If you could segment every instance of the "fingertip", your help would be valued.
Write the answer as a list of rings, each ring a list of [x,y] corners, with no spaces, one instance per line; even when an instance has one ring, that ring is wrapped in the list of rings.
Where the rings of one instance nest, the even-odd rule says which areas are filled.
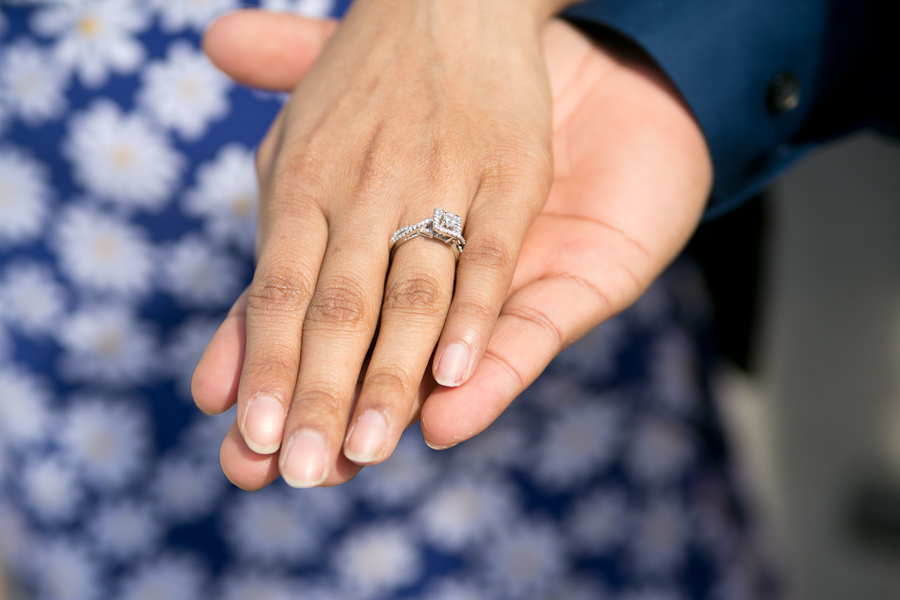
[[[339,456],[331,473],[321,485],[321,487],[330,487],[342,484],[354,478],[364,467],[352,462],[341,454]]]
[[[224,439],[220,448],[220,463],[224,473],[231,483],[240,488],[247,491],[255,491],[268,485],[279,476],[278,465],[278,455],[261,455],[254,452],[247,446],[242,437],[235,422]]]
[[[207,415],[221,414],[236,403],[245,343],[245,328],[242,317],[230,314],[215,333],[194,370],[191,381],[191,393],[198,408]]]

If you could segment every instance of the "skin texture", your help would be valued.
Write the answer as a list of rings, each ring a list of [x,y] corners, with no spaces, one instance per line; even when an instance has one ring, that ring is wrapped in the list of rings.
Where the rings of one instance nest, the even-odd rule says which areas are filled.
[[[264,487],[285,470],[284,449],[261,454],[250,449],[241,430],[248,374],[257,377],[253,390],[273,377],[263,358],[298,378],[284,432],[291,434],[305,427],[329,427],[327,472],[313,484],[335,485],[351,478],[363,465],[386,459],[403,428],[420,416],[426,442],[437,448],[450,447],[483,431],[558,353],[596,325],[632,304],[678,253],[698,223],[711,183],[711,164],[701,131],[673,88],[646,57],[612,43],[602,49],[565,22],[552,21],[541,30],[542,58],[524,62],[548,74],[550,89],[530,88],[493,108],[467,97],[452,115],[466,122],[446,124],[445,105],[401,88],[390,100],[404,122],[435,124],[426,138],[398,136],[385,143],[397,161],[377,172],[402,217],[376,226],[377,234],[330,234],[317,252],[329,247],[338,258],[323,260],[319,279],[364,261],[378,275],[362,296],[381,298],[381,330],[366,369],[363,362],[379,315],[376,304],[369,314],[334,301],[316,309],[341,315],[343,326],[324,326],[324,316],[307,317],[301,337],[321,334],[323,342],[294,344],[276,337],[254,339],[262,315],[274,319],[325,301],[293,298],[279,310],[254,308],[254,286],[238,301],[209,346],[194,374],[193,391],[199,408],[215,414],[238,402],[238,421],[221,445],[222,469],[235,484],[248,490]],[[340,77],[340,69],[317,76],[317,55],[336,30],[336,23],[245,11],[218,20],[207,33],[204,46],[211,59],[228,74],[251,86],[287,90],[308,77]],[[292,235],[297,219],[281,224],[277,205],[313,227],[331,225],[294,193],[290,203],[273,193],[282,163],[302,170],[304,163],[284,162],[300,142],[284,129],[284,121],[297,119],[289,102],[259,150],[263,239]],[[466,216],[467,245],[459,264],[454,295],[439,286],[454,279],[451,250],[432,240],[412,240],[396,249],[384,289],[388,260],[385,241],[396,227],[430,216],[429,202]],[[373,406],[386,420],[390,434],[374,460],[351,460],[357,453],[340,450],[340,441]],[[451,340],[465,339],[474,350],[460,386],[437,386],[429,376],[428,362],[436,341],[438,359]],[[330,210],[372,209],[373,201],[348,192],[362,185],[338,171],[324,171],[321,177],[345,181],[348,196],[331,200]],[[474,180],[466,178],[474,140],[476,157],[504,157]],[[458,102],[453,86],[461,83],[447,72],[436,74],[451,104]],[[355,119],[350,111],[342,135],[352,137],[372,124]],[[340,394],[305,393],[325,381],[340,382]],[[295,89],[296,106],[315,112],[301,85]],[[268,259],[285,264],[316,260],[282,253]],[[502,63],[489,53],[483,59],[495,74]],[[322,359],[320,366],[303,358],[309,351]],[[553,156],[540,156],[543,135]],[[358,112],[367,105],[361,95],[354,100]],[[483,307],[497,302],[498,318]],[[552,108],[552,118],[543,123],[541,113]],[[403,181],[420,186],[410,195]],[[499,83],[486,79],[479,81],[489,89]],[[415,170],[417,163],[441,168]],[[402,73],[417,70],[402,62]]]

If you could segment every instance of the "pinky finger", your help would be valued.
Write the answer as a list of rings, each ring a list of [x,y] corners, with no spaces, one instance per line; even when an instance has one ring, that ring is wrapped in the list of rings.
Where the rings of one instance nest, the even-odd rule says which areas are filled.
[[[447,448],[473,437],[488,427],[543,371],[562,350],[614,313],[611,306],[591,284],[578,278],[559,276],[537,281],[518,290],[504,305],[486,351],[473,376],[464,386],[457,388],[439,388],[427,399],[421,410],[421,427],[426,443],[436,449]]]
[[[227,410],[236,403],[238,385],[242,368],[246,339],[247,289],[235,303],[207,346],[194,371],[191,382],[191,392],[196,404],[205,414],[219,414]]]

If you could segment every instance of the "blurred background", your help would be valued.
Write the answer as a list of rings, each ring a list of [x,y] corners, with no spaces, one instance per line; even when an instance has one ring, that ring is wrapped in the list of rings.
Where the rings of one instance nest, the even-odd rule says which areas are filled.
[[[746,208],[751,219],[762,220],[758,302],[744,362],[747,370],[729,367],[720,381],[726,419],[783,545],[797,597],[804,600],[900,599],[900,145],[872,134],[863,134],[830,146],[803,161],[773,187],[759,206]],[[752,260],[746,260],[747,244],[739,240],[726,251],[747,276],[752,276]],[[740,350],[731,352],[741,362]]]

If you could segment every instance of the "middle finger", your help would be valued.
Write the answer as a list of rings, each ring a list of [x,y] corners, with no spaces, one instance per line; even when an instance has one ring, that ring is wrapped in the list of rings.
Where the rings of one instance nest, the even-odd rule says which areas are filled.
[[[283,449],[280,458],[280,471],[286,482],[293,487],[310,487],[322,484],[330,473],[339,453],[356,384],[375,329],[388,259],[387,248],[382,243],[386,234],[378,227],[365,227],[365,219],[350,219],[351,227],[336,225],[331,228],[328,244],[314,293],[306,312],[303,327],[299,375],[285,426]]]

